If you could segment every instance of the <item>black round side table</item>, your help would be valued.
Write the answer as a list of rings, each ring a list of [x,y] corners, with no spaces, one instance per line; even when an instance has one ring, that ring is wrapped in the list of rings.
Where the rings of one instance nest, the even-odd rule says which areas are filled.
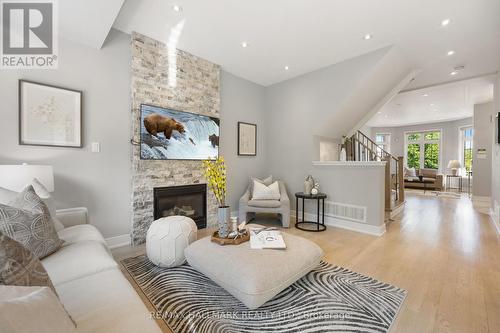
[[[306,194],[302,192],[297,192],[299,193],[295,193],[296,201],[296,220],[295,227],[300,230],[314,232],[318,232],[326,230],[326,227],[324,223],[325,213],[325,199],[328,196],[324,193],[310,194]],[[305,206],[304,204],[306,199],[313,199],[317,200],[317,221],[305,221],[304,214]],[[302,219],[300,222],[298,215],[299,202],[299,198],[303,199],[302,200]],[[322,220],[320,223],[320,201],[322,201]],[[312,226],[312,228],[306,228],[307,225]]]

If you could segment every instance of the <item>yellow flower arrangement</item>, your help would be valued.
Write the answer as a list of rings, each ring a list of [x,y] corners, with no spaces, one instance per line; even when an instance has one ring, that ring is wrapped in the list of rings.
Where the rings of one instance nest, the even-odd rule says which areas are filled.
[[[220,207],[225,207],[226,187],[226,168],[223,156],[219,156],[216,160],[204,160],[203,163],[204,171],[204,175],[207,181],[209,187],[213,192],[218,202]]]

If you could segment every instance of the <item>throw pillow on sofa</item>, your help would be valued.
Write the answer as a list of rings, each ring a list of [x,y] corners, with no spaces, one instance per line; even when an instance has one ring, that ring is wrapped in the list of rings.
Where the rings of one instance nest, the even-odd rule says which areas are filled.
[[[36,178],[34,178],[31,183],[26,185],[32,185],[34,189],[36,194],[41,198],[48,208],[53,222],[57,232],[64,229],[64,225],[56,218],[56,209],[54,200],[50,193],[42,183]],[[9,205],[9,203],[15,199],[19,193],[0,187],[0,204]]]
[[[252,200],[279,200],[280,196],[279,183],[276,181],[268,186],[257,181],[254,181]]]
[[[36,257],[40,259],[58,250],[61,246],[63,242],[59,238],[47,207],[36,193],[31,185],[24,190],[8,205],[0,204],[0,231],[4,232],[9,237],[17,241],[33,253]]]
[[[0,285],[31,286],[45,286],[51,288],[55,292],[54,287],[45,269],[39,259],[33,255],[30,251],[25,248],[18,242],[12,239],[0,232]]]
[[[77,332],[74,323],[55,294],[48,287],[0,286],[0,332],[19,333],[49,333],[59,332],[70,333]]]
[[[414,168],[407,168],[405,165],[404,170],[404,176],[407,177],[417,177],[416,169]]]

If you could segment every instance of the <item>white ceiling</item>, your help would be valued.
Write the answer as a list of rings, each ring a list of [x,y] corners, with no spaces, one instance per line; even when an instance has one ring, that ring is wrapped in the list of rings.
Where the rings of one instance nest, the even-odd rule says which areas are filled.
[[[461,119],[473,116],[473,112],[474,104],[485,103],[493,100],[493,93],[495,76],[491,75],[483,77],[449,83],[432,87],[402,92],[397,95],[375,115],[368,121],[367,125],[371,127],[388,127],[447,121]]]
[[[224,0],[213,1],[191,0],[126,0],[113,27],[128,33],[136,31],[157,39],[167,42],[172,27],[183,21],[184,25],[177,47],[221,65],[226,71],[263,85],[268,85],[390,45],[398,45],[414,66],[423,70],[410,85],[410,89],[449,81],[452,69],[459,64],[467,67],[458,75],[463,78],[494,72],[500,67],[500,0],[379,0],[375,1],[357,0],[258,0],[246,1]],[[451,19],[451,23],[443,28],[440,23],[445,18]],[[173,3],[183,7],[179,13],[172,10]],[[368,33],[373,34],[373,39],[364,40],[363,36]],[[243,48],[239,45],[243,41],[249,42],[249,47]],[[456,54],[448,58],[446,54],[450,50],[455,50]],[[285,65],[289,66],[289,71],[284,70]]]
[[[57,2],[59,14],[58,16],[59,22],[59,32],[62,37],[95,48],[101,48],[123,4],[124,0],[66,0]]]

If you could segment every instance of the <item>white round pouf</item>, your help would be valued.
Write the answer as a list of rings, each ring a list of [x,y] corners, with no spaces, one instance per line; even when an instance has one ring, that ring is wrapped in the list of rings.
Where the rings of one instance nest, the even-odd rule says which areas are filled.
[[[185,262],[184,250],[188,245],[196,240],[197,236],[197,226],[193,220],[184,216],[169,216],[157,220],[152,223],[148,230],[146,238],[146,250],[149,260],[156,265],[162,267],[173,267],[181,265]]]

